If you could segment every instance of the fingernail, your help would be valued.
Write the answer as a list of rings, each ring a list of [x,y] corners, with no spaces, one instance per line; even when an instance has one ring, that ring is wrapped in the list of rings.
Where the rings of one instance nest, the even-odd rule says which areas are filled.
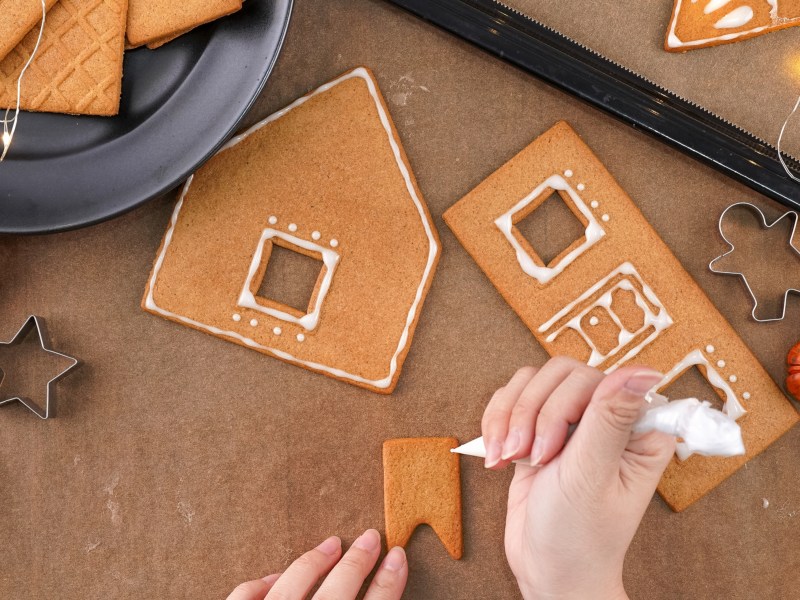
[[[487,445],[485,463],[485,468],[490,468],[496,465],[500,461],[502,449],[501,443],[497,440],[490,440]]]
[[[645,394],[663,379],[663,375],[655,371],[648,370],[635,373],[625,384],[625,389],[634,394],[643,396]]]
[[[365,550],[371,551],[377,548],[380,543],[380,535],[375,529],[370,529],[365,532],[354,542],[353,546]]]
[[[275,573],[277,574],[273,574],[263,577],[262,580],[263,581],[268,584],[273,583],[280,577],[281,573]]]
[[[504,443],[502,454],[502,459],[505,460],[511,458],[519,449],[521,442],[521,438],[519,430],[515,428],[510,431]]]
[[[541,461],[543,457],[544,453],[544,441],[542,436],[537,436],[534,440],[531,457],[531,466],[537,466]]]
[[[327,555],[333,555],[337,553],[341,547],[341,540],[336,536],[331,536],[324,541],[315,548]]]
[[[406,562],[406,556],[402,547],[394,547],[389,552],[385,558],[383,564],[384,568],[390,571],[400,571]]]

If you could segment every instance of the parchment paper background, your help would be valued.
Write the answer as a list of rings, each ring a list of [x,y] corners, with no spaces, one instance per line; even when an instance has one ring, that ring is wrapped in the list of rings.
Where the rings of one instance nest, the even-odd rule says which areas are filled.
[[[252,123],[347,69],[364,63],[375,71],[444,245],[442,258],[396,393],[383,397],[286,364],[141,312],[138,304],[175,199],[173,193],[106,224],[53,236],[0,238],[0,339],[9,339],[30,312],[46,317],[54,347],[83,359],[83,366],[59,384],[58,417],[43,423],[18,404],[0,408],[0,598],[222,598],[240,581],[281,570],[298,554],[336,532],[349,543],[367,527],[383,528],[381,443],[392,437],[454,435],[466,441],[479,433],[479,419],[491,393],[521,365],[542,363],[547,356],[441,222],[443,211],[558,119],[566,119],[578,130],[777,381],[783,380],[785,350],[799,338],[800,301],[792,301],[785,322],[763,326],[749,320],[750,301],[738,279],[710,274],[706,263],[726,248],[716,231],[718,214],[733,200],[756,201],[773,218],[780,208],[730,180],[380,0],[298,0],[284,50],[273,76],[246,122]],[[800,588],[799,429],[795,429],[702,501],[678,516],[655,497],[630,551],[624,577],[633,598],[795,598]],[[796,92],[784,88],[776,59],[800,34],[791,30],[732,46],[677,57],[659,53],[669,2],[620,3],[563,1],[528,3],[529,11],[623,61],[651,71],[767,137],[774,128],[773,112],[782,113]],[[518,595],[502,551],[505,492],[511,473],[487,473],[478,461],[462,459],[465,556],[452,562],[429,529],[420,528],[409,547],[411,574],[406,599],[514,598]],[[765,87],[754,86],[757,74],[771,79]],[[707,60],[709,72],[685,66]]]

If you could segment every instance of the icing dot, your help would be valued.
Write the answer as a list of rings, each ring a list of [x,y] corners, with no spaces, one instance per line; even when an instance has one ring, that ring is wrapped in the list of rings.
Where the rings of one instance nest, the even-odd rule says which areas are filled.
[[[273,333],[276,335],[281,335],[282,332],[281,328],[276,326],[276,327],[273,328]]]
[[[300,333],[298,333],[296,337],[296,338],[298,342],[302,342],[306,339],[305,338],[304,334]]]
[[[278,220],[277,217],[273,216],[270,216],[268,220],[269,224],[275,225],[276,224]]]
[[[607,222],[611,219],[610,218],[608,214],[603,214],[601,217],[602,221]]]
[[[744,392],[742,395],[743,399],[747,400],[750,399],[751,396],[749,392]]]
[[[289,231],[294,232],[298,231],[297,230],[297,225],[293,223],[290,223],[288,226]]]
[[[568,169],[564,171],[564,175],[567,177],[572,177],[573,173],[573,171],[569,169]]]
[[[725,367],[726,364],[724,360],[720,360],[717,362],[717,366],[721,368]]]
[[[736,375],[732,375],[729,377],[729,381],[732,383],[734,383],[737,381],[737,377]]]
[[[589,321],[590,325],[595,326],[599,323],[599,319],[596,316],[592,316]]]
[[[232,316],[233,321],[238,322],[241,320],[241,315],[237,313],[234,313]]]
[[[257,319],[251,319],[250,321],[250,325],[254,327],[255,327],[259,324],[258,323]]]
[[[711,353],[712,353],[715,351],[715,347],[713,345],[710,345],[706,346],[706,352]]]
[[[331,239],[330,242],[330,246],[335,248],[336,247],[337,247],[339,243],[338,240],[335,239]]]
[[[317,240],[319,240],[321,236],[320,232],[318,231],[313,231],[311,235],[312,239]]]
[[[585,186],[583,183],[579,183],[577,186],[577,188],[580,192],[581,191],[585,190]]]
[[[595,200],[593,200],[592,202],[591,200],[590,206],[595,209],[599,207],[599,202]]]

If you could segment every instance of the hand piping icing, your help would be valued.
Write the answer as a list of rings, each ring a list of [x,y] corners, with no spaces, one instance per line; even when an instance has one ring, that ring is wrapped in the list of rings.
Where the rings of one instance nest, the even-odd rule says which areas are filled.
[[[736,421],[724,413],[713,408],[710,403],[692,398],[670,401],[658,394],[650,393],[648,397],[648,403],[643,407],[641,416],[634,425],[633,432],[638,433],[657,431],[683,439],[676,445],[676,454],[680,460],[685,460],[693,454],[724,457],[744,455],[745,451],[740,428]],[[485,458],[486,452],[483,438],[479,437],[452,450],[457,453],[476,457]],[[513,462],[531,466],[531,457],[526,457]]]

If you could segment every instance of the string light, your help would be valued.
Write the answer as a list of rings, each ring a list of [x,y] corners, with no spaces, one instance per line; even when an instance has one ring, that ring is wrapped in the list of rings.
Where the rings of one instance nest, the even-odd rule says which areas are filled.
[[[784,121],[779,134],[777,142],[777,152],[779,160],[783,168],[790,178],[796,182],[800,182],[800,180],[791,172],[783,158],[781,150],[781,144],[784,132],[790,120],[800,107],[800,97],[799,97],[792,110]]]
[[[16,93],[16,104],[13,117],[9,119],[10,107],[6,108],[4,116],[2,120],[3,130],[2,136],[3,150],[0,156],[0,163],[4,160],[7,154],[13,139],[17,125],[20,111],[21,95],[21,87],[23,78],[39,48],[42,38],[45,25],[46,15],[47,10],[45,0],[41,0],[42,16],[38,35],[36,43],[17,80]]]

